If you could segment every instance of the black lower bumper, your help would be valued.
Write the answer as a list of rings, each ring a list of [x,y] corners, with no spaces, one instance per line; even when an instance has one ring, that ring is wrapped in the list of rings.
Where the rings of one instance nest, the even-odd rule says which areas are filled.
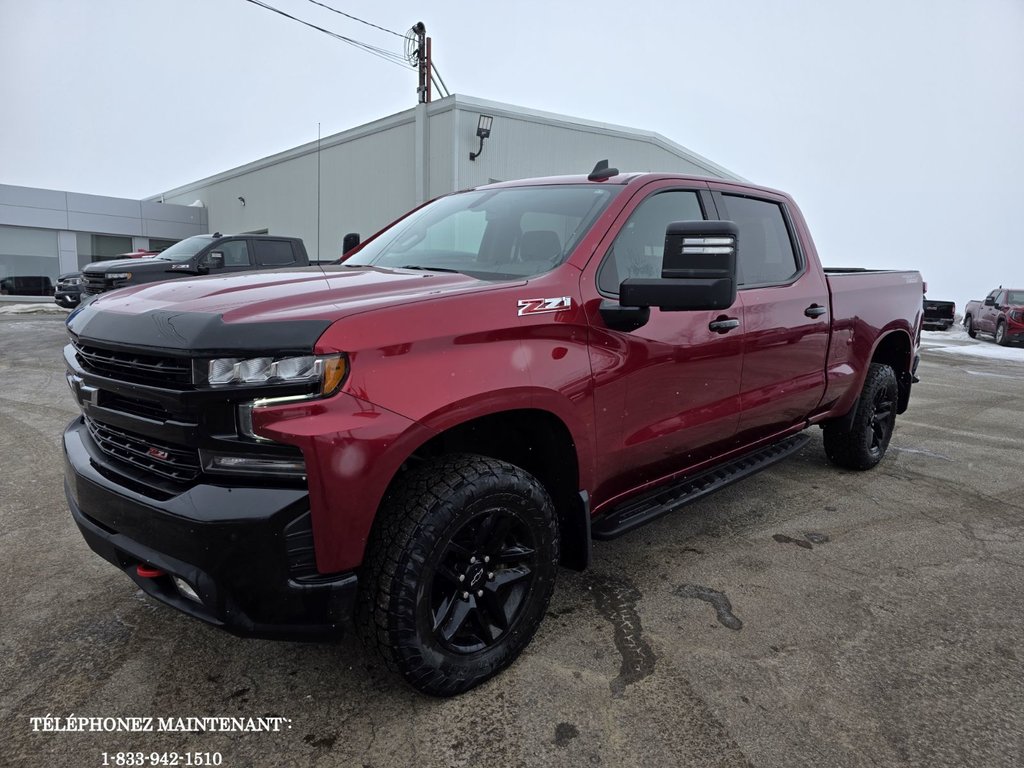
[[[81,418],[73,421],[64,433],[65,489],[72,516],[92,550],[125,572],[145,593],[181,611],[237,635],[281,639],[317,639],[339,635],[350,618],[356,595],[357,581],[355,574],[319,575],[296,571],[295,541],[309,540],[302,529],[308,520],[308,495],[303,489],[199,484],[176,495],[145,487],[124,475],[95,447]],[[177,580],[183,580],[200,600],[189,597]]]

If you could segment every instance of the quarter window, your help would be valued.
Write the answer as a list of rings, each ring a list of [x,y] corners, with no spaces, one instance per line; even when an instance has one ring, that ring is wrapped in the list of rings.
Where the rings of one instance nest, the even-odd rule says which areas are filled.
[[[747,285],[774,284],[788,282],[799,272],[799,266],[781,205],[774,202],[726,194],[722,198],[726,209],[724,217],[736,223],[739,229],[737,271],[737,281],[740,286]]]
[[[632,213],[605,256],[598,275],[598,289],[605,294],[618,295],[621,281],[629,277],[656,278],[661,276],[666,231],[669,224],[678,221],[700,220],[704,217],[697,192],[673,190],[655,194],[643,201]]]

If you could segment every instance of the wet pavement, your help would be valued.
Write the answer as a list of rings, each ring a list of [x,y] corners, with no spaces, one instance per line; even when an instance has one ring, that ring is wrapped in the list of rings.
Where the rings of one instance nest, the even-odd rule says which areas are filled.
[[[928,333],[921,378],[884,463],[868,474],[836,470],[825,462],[818,429],[807,447],[779,465],[615,541],[595,543],[594,566],[584,575],[562,570],[546,622],[521,659],[500,677],[459,698],[438,701],[415,694],[373,661],[352,638],[330,646],[236,639],[154,603],[85,545],[68,516],[63,496],[60,432],[77,411],[63,377],[61,317],[0,317],[0,700],[0,766],[92,766],[128,764],[124,753],[170,758],[219,753],[223,766],[978,766],[1019,766],[1024,754],[1024,513],[1024,348],[990,353],[991,341]],[[179,718],[236,718],[225,732],[181,733]],[[44,717],[87,718],[99,729],[46,731]],[[106,718],[152,718],[152,732]]]

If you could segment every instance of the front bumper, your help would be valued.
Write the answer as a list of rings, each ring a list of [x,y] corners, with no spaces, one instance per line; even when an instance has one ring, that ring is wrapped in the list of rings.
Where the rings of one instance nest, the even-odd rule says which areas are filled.
[[[72,308],[78,305],[81,299],[81,292],[66,292],[58,290],[54,295],[54,302],[58,305],[67,308]]]
[[[64,434],[65,489],[71,513],[84,538],[95,552],[125,572],[145,593],[187,614],[241,636],[289,639],[316,639],[338,635],[352,615],[358,581],[354,573],[322,575],[311,572],[308,564],[312,548],[308,493],[302,489],[198,484],[174,496],[148,488],[121,474],[96,447],[81,417],[70,423]],[[175,576],[189,583],[202,602],[187,598],[174,583]],[[166,574],[154,577],[138,575],[140,565]]]

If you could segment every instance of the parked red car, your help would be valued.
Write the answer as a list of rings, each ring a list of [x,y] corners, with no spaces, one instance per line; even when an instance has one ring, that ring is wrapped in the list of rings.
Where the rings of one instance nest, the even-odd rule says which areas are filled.
[[[190,279],[129,288],[101,296],[68,318],[67,375],[83,412],[64,432],[67,496],[73,517],[90,546],[156,599],[237,634],[266,637],[333,636],[353,618],[365,643],[418,690],[440,696],[466,691],[509,665],[529,642],[545,613],[559,564],[582,570],[590,561],[591,540],[612,538],[772,464],[806,445],[806,427],[823,426],[825,452],[840,467],[867,470],[881,461],[915,380],[923,289],[918,272],[823,269],[800,211],[788,195],[752,185],[668,174],[624,174],[600,168],[589,176],[536,179],[491,185],[433,200],[378,233],[334,266]]]
[[[968,334],[973,338],[980,332],[992,334],[996,342],[1003,347],[1016,342],[1024,341],[1024,290],[1016,289],[1004,289],[1000,287],[990,292],[986,298],[981,302],[975,300],[968,303],[965,309],[964,326]]]

